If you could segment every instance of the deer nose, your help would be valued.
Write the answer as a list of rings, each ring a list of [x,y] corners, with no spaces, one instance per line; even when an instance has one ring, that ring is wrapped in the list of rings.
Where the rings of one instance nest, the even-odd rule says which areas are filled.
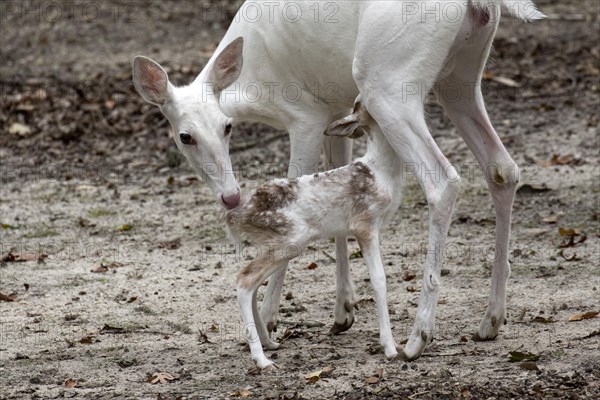
[[[241,196],[239,189],[235,194],[226,196],[222,194],[222,200],[225,207],[229,209],[234,209],[240,204]]]

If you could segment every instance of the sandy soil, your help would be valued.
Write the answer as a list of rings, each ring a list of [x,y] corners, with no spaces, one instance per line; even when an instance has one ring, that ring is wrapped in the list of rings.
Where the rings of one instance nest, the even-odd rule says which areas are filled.
[[[464,182],[449,235],[436,339],[421,358],[411,363],[387,362],[379,345],[375,307],[367,273],[360,258],[350,261],[360,310],[350,331],[335,337],[328,336],[335,298],[333,244],[323,241],[292,263],[285,285],[277,337],[284,346],[270,355],[282,368],[273,373],[258,374],[243,343],[242,325],[235,298],[235,271],[254,254],[252,247],[237,248],[226,242],[214,198],[177,153],[164,118],[135,94],[130,83],[130,59],[142,52],[166,65],[174,82],[186,83],[200,70],[223,34],[235,7],[200,7],[190,2],[80,2],[72,9],[52,9],[43,2],[23,2],[38,9],[24,15],[2,2],[0,31],[1,131],[0,253],[46,253],[48,257],[40,261],[13,262],[9,259],[0,263],[0,292],[15,301],[0,301],[0,399],[51,398],[121,399],[277,398],[281,399],[356,398],[598,398],[600,394],[600,316],[569,322],[574,313],[600,311],[600,209],[598,121],[600,51],[598,5],[595,1],[537,1],[550,18],[532,25],[503,19],[485,81],[489,111],[507,148],[522,168],[524,181],[515,201],[507,323],[496,341],[481,343],[470,340],[486,307],[494,243],[492,204],[475,161],[437,105],[428,105],[429,123],[442,150],[460,170]],[[420,285],[418,277],[426,254],[427,208],[415,180],[407,181],[402,209],[382,235],[384,259],[387,265],[389,302],[396,341],[405,340],[414,318]],[[284,175],[289,150],[286,135],[261,125],[236,124],[231,154],[245,191],[272,177]],[[147,379],[156,373],[170,373],[174,380],[153,384]],[[305,375],[329,367],[334,369],[312,383]],[[383,368],[383,377],[366,381]],[[357,154],[365,147],[359,140]]]

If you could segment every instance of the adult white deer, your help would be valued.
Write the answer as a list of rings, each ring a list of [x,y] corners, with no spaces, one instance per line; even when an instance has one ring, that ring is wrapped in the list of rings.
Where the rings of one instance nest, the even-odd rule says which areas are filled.
[[[518,168],[505,149],[488,118],[481,91],[480,80],[501,15],[501,6],[505,6],[512,14],[525,20],[544,18],[530,0],[378,1],[312,1],[248,2],[243,5],[214,55],[193,83],[184,87],[172,87],[163,68],[146,57],[135,57],[132,77],[138,92],[148,101],[158,106],[171,123],[177,145],[196,170],[206,178],[221,204],[234,209],[240,202],[239,187],[231,169],[228,147],[231,122],[237,120],[259,121],[289,131],[291,148],[289,177],[315,172],[324,138],[322,134],[332,121],[349,114],[360,89],[364,104],[407,170],[416,175],[429,205],[429,248],[415,324],[402,355],[407,361],[419,357],[433,336],[443,250],[460,182],[458,175],[433,140],[425,121],[423,101],[428,91],[432,90],[483,169],[496,211],[496,246],[490,295],[487,310],[474,337],[481,340],[494,339],[505,320],[507,280],[510,272],[508,253],[512,205],[519,176]],[[333,333],[342,331],[352,326],[354,297],[349,272],[346,238],[336,238],[337,268],[337,295]],[[276,327],[277,313],[286,267],[271,277],[260,313],[270,332]],[[351,159],[351,144],[348,139],[326,138],[325,152],[333,166],[345,165]]]

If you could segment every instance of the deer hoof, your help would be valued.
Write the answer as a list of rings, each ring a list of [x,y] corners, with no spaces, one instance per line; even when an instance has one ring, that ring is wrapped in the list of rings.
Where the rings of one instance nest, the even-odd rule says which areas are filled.
[[[348,319],[350,318],[346,318],[344,323],[342,324],[335,322],[334,323],[330,329],[329,333],[332,335],[337,335],[345,331],[349,330],[352,326],[354,322],[354,318]]]

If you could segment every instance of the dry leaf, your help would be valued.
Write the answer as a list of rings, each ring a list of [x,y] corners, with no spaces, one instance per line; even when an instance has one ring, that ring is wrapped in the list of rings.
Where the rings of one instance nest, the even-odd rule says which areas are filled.
[[[517,193],[522,194],[530,194],[546,192],[550,191],[552,189],[548,188],[545,184],[527,184],[529,183],[521,185],[517,190]]]
[[[123,263],[112,261],[107,261],[105,260],[100,263],[108,268],[118,268],[123,267]]]
[[[309,383],[314,383],[330,374],[335,368],[329,366],[306,375],[304,379],[307,379]]]
[[[91,272],[96,273],[104,273],[108,271],[110,269],[114,269],[119,268],[123,266],[123,264],[119,262],[104,260],[100,261],[100,265],[95,268],[91,270]]]
[[[205,333],[201,330],[200,329],[198,336],[198,342],[203,344],[205,343],[212,344],[214,343],[210,341],[209,338],[206,333]]]
[[[131,224],[121,224],[123,225],[116,226],[115,229],[117,231],[122,231],[120,232],[129,231],[132,229],[133,229],[133,225]]]
[[[17,295],[16,293],[12,293],[9,295],[4,294],[0,292],[0,301],[10,302],[14,302],[17,301]]]
[[[1,260],[4,262],[17,262],[34,261],[38,261],[43,260],[49,256],[45,253],[31,252],[15,252],[11,251],[3,255]]]
[[[384,371],[383,368],[377,368],[375,371],[374,375],[370,376],[366,379],[366,383],[370,384],[374,384],[378,383],[380,379],[382,379],[384,375]]]
[[[8,132],[10,134],[23,137],[28,135],[32,132],[30,127],[26,125],[16,122],[9,127]]]
[[[155,384],[160,382],[162,384],[168,383],[168,381],[172,381],[176,379],[174,376],[169,373],[165,372],[157,372],[152,375],[152,376],[148,378],[148,382]]]
[[[409,281],[413,280],[416,276],[417,275],[408,271],[405,271],[402,276],[402,280],[405,281]]]
[[[528,361],[521,363],[520,366],[521,369],[538,371],[540,370],[536,363],[531,361]]]
[[[559,165],[567,165],[571,164],[575,165],[579,165],[583,163],[582,160],[576,158],[572,155],[561,156],[558,154],[553,154],[549,160],[537,160],[536,163],[543,167],[547,167]]]
[[[587,236],[584,234],[579,232],[573,228],[569,228],[559,227],[559,235],[565,238],[559,245],[558,247],[561,248],[573,247],[579,244],[583,243],[587,240]]]
[[[101,264],[99,266],[91,270],[91,272],[96,273],[104,273],[108,271],[108,269],[105,265]]]
[[[314,262],[313,262],[307,266],[307,269],[312,270],[316,269],[319,266]]]
[[[101,330],[100,329],[100,334],[119,334],[126,333],[128,332],[125,328],[110,326],[112,325],[105,324]]]
[[[531,321],[531,322],[542,323],[553,323],[558,322],[551,317],[547,318],[540,316],[535,316]]]
[[[529,352],[510,351],[512,352],[509,352],[509,361],[511,362],[532,361],[537,361],[540,357],[540,355]]]
[[[97,225],[89,220],[82,217],[80,217],[78,221],[78,225],[83,228],[88,227],[94,227]]]
[[[168,241],[163,241],[159,242],[158,247],[164,249],[173,250],[177,249],[181,247],[181,241],[178,237],[176,239]]]
[[[549,215],[549,216],[542,218],[543,222],[550,223],[550,224],[555,223],[558,221],[559,216],[557,215]]]
[[[559,227],[559,232],[560,236],[574,236],[580,234],[573,228],[569,228]]]
[[[569,256],[564,254],[565,250],[566,249],[562,249],[559,253],[559,255],[565,259],[567,261],[578,261],[582,259],[576,255],[578,254],[574,252],[573,253],[573,254]]]
[[[67,388],[73,388],[78,385],[76,384],[79,383],[75,380],[70,378],[66,380],[65,379],[64,386]]]
[[[79,340],[80,343],[85,344],[92,344],[94,340],[93,341],[94,337],[92,335],[88,335]]]
[[[590,311],[586,312],[576,313],[569,317],[569,321],[579,321],[585,319],[590,319],[596,317],[600,312],[598,311]]]
[[[243,398],[248,397],[253,393],[247,388],[245,389],[237,390],[233,392],[230,393],[230,396],[237,397],[241,397]]]

